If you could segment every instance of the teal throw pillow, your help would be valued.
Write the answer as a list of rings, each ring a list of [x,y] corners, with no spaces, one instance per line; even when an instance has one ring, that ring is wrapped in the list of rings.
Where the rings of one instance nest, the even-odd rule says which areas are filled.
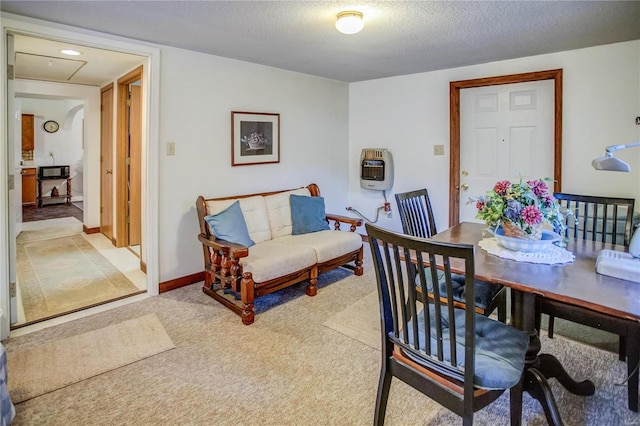
[[[226,209],[216,214],[206,216],[205,219],[214,235],[219,239],[243,245],[249,247],[255,244],[250,238],[244,217],[238,200]]]
[[[292,227],[292,235],[297,235],[315,232],[330,229],[326,218],[324,198],[317,196],[303,196],[290,194],[290,200]]]

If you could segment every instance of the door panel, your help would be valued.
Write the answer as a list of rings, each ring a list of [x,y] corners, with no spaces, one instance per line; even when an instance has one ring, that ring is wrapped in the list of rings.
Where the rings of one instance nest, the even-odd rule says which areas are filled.
[[[459,215],[460,221],[478,221],[475,217],[476,212],[475,203],[467,203],[468,199],[480,196],[492,188],[497,181],[505,179],[515,181],[554,176],[554,130],[553,123],[554,101],[554,82],[549,80],[531,82],[472,88],[462,90],[460,96],[460,205]]]
[[[129,195],[129,241],[128,246],[140,245],[141,239],[141,121],[142,117],[141,102],[141,86],[134,84],[130,86],[130,101],[129,142],[129,179],[128,183]]]
[[[101,90],[101,175],[101,192],[100,229],[103,234],[113,242],[114,236],[113,228],[114,218],[113,200],[114,194],[113,189],[114,185],[113,164],[113,109],[114,103],[113,83]]]

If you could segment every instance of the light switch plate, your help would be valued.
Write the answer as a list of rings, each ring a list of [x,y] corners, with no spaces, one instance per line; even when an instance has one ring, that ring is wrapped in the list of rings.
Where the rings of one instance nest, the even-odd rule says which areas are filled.
[[[175,142],[167,142],[166,150],[166,154],[167,156],[171,156],[175,155]]]
[[[434,155],[444,155],[444,145],[434,145]]]

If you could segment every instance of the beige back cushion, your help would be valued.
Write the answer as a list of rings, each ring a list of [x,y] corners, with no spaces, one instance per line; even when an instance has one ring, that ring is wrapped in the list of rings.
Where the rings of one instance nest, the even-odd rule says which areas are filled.
[[[311,194],[307,188],[301,188],[299,189],[293,190],[271,195],[264,197],[265,199],[270,225],[270,229],[272,238],[276,238],[291,235],[292,231],[292,224],[290,202],[289,198],[291,194],[297,195],[310,196]]]
[[[225,200],[212,200],[206,201],[207,214],[215,214],[220,212],[232,205],[235,201],[239,200],[241,209],[246,223],[250,238],[256,243],[271,240],[271,233],[269,223],[269,217],[267,213],[267,208],[265,202],[264,197],[260,196],[253,196],[253,197]]]

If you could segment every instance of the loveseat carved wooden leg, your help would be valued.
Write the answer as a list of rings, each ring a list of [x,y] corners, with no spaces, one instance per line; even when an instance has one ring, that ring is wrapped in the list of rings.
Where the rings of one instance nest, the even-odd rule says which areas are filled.
[[[243,277],[241,283],[241,298],[243,305],[241,316],[242,322],[245,325],[249,325],[253,323],[255,314],[254,311],[254,300],[255,296],[254,291],[254,282],[251,273],[248,272],[243,274]]]
[[[315,296],[317,293],[317,286],[318,268],[314,266],[311,270],[310,272],[310,276],[309,283],[306,288],[306,294],[309,296]]]
[[[363,249],[361,248],[355,261],[354,275],[359,276],[363,275]]]

